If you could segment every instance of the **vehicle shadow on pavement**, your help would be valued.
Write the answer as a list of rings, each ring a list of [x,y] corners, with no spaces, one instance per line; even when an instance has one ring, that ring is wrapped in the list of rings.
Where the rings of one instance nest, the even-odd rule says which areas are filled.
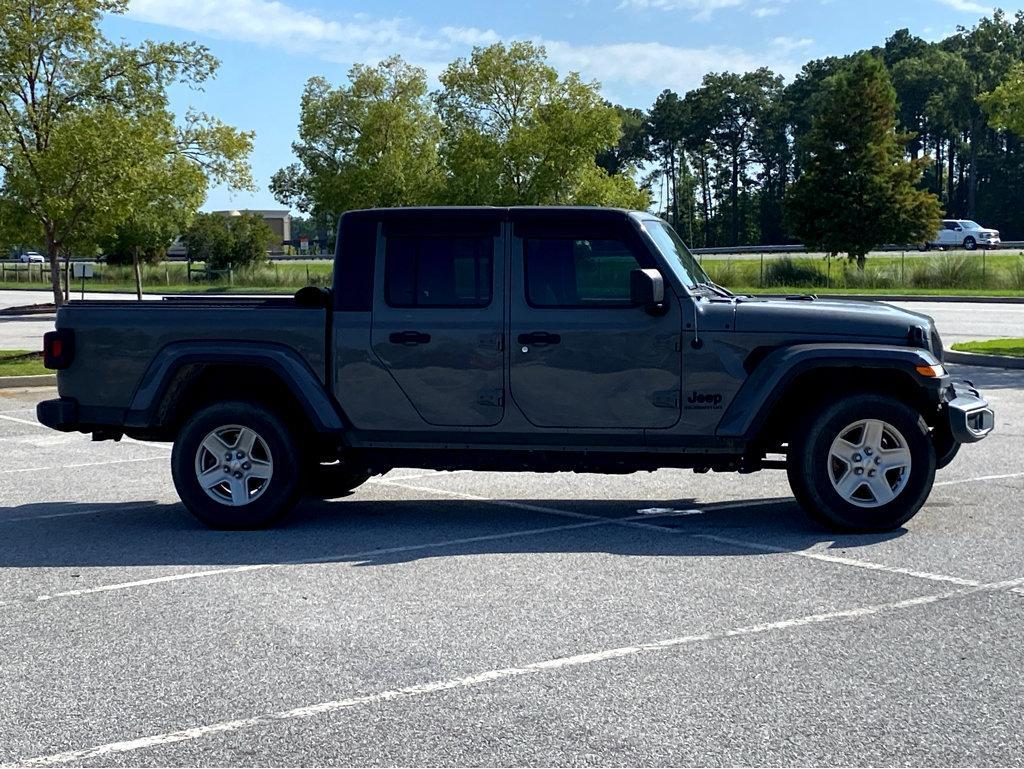
[[[637,510],[654,508],[695,509],[695,500],[496,500],[491,502],[456,500],[349,500],[303,503],[275,529],[229,532],[208,530],[190,516],[181,504],[136,503],[36,505],[0,508],[0,567],[121,566],[183,565],[206,566],[269,564],[313,561],[377,566],[447,556],[529,553],[605,553],[630,556],[729,556],[796,551],[824,543],[836,548],[857,548],[903,535],[905,530],[879,535],[841,535],[824,530],[808,520],[794,501],[748,500],[694,514],[643,517],[640,527],[618,519],[637,516]],[[553,508],[585,516],[576,518],[520,508],[516,505]],[[588,517],[607,518],[606,524]]]

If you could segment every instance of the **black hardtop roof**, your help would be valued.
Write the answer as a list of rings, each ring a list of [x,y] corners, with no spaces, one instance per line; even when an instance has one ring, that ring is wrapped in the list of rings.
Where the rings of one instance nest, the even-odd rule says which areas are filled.
[[[484,206],[425,206],[421,207],[406,207],[363,209],[345,212],[341,218],[371,218],[379,220],[416,219],[433,216],[447,218],[464,217],[468,219],[532,219],[565,216],[576,218],[601,220],[618,219],[632,213],[644,214],[646,212],[634,212],[627,209],[586,206],[520,206],[506,207]]]

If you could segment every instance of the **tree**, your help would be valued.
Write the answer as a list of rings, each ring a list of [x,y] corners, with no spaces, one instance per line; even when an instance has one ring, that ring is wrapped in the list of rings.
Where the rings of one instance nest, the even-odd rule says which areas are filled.
[[[674,91],[666,89],[658,96],[647,117],[647,127],[652,157],[661,162],[660,174],[666,184],[666,207],[669,213],[669,218],[674,228],[679,229],[679,216],[678,183],[681,167],[686,162],[683,153],[684,142],[688,136],[689,112],[687,106]]]
[[[743,224],[740,196],[742,187],[747,187],[746,171],[751,160],[751,146],[759,124],[763,122],[770,105],[782,93],[782,78],[764,67],[742,75],[732,73],[710,73],[704,77],[700,90],[704,113],[703,120],[709,128],[709,139],[718,162],[727,178],[730,216],[729,243],[736,246],[740,243]]]
[[[610,175],[594,163],[598,154],[617,145],[622,134],[618,112],[601,99],[597,84],[585,82],[574,72],[559,80],[558,74],[547,62],[544,48],[528,42],[515,42],[506,47],[500,44],[474,49],[469,59],[459,59],[448,66],[441,76],[442,90],[435,96],[443,126],[441,150],[447,173],[448,201],[455,204],[532,205],[587,203],[594,201],[628,207],[646,207],[648,197],[627,174]]]
[[[266,260],[268,250],[276,239],[273,231],[258,213],[242,212],[237,215],[230,216],[208,213],[197,214],[182,238],[189,260],[202,261],[211,269],[234,269],[256,265]]]
[[[156,150],[193,161],[207,176],[237,186],[252,186],[246,160],[253,138],[198,113],[189,114],[183,127],[176,127],[167,107],[167,89],[176,82],[198,87],[214,74],[218,62],[204,48],[192,43],[144,43],[138,46],[110,43],[98,29],[102,15],[124,13],[127,0],[0,0],[0,169],[3,173],[2,195],[36,223],[49,258],[54,301],[61,304],[58,257],[66,248],[114,231],[138,199],[139,192],[149,181],[140,170],[150,167]]]
[[[610,105],[619,117],[621,136],[615,145],[598,151],[595,160],[597,165],[605,170],[610,177],[619,174],[629,175],[641,164],[650,159],[649,139],[643,111],[636,108],[627,108],[620,105]]]
[[[978,100],[988,116],[992,125],[999,129],[1007,130],[1024,137],[1024,64],[1019,63],[1014,65],[1002,82],[992,90],[981,95]]]
[[[128,212],[108,236],[99,240],[111,263],[130,263],[133,267],[137,299],[142,299],[141,263],[160,261],[173,241],[187,229],[197,208],[203,203],[206,190],[206,179],[199,166],[178,155],[156,153],[149,167],[137,169],[142,183],[134,185],[138,192]]]
[[[394,56],[373,67],[355,65],[348,73],[349,85],[334,88],[324,79],[316,76],[307,82],[302,98],[298,141],[292,145],[299,162],[279,171],[273,178],[270,189],[282,204],[297,207],[301,212],[334,218],[349,209],[425,204],[437,201],[443,178],[438,157],[439,123],[429,98],[425,71]]]
[[[850,66],[828,80],[819,113],[813,117],[811,130],[797,148],[803,157],[803,173],[790,189],[788,210],[793,229],[808,247],[832,253],[845,253],[863,269],[867,252],[881,244],[925,242],[937,231],[941,212],[938,201],[933,194],[918,188],[925,160],[907,160],[903,152],[903,137],[895,131],[896,97],[891,81],[881,61],[865,53],[854,59]]]

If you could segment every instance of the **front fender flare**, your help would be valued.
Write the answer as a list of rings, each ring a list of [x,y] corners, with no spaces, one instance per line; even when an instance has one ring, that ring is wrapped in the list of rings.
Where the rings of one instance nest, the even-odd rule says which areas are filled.
[[[740,389],[720,421],[716,431],[717,436],[728,438],[753,439],[771,413],[773,407],[789,385],[799,376],[815,369],[841,368],[898,370],[909,374],[923,387],[938,380],[925,380],[914,370],[918,365],[939,366],[939,362],[928,350],[911,347],[848,343],[822,344],[818,343],[785,347],[772,352],[761,361]]]

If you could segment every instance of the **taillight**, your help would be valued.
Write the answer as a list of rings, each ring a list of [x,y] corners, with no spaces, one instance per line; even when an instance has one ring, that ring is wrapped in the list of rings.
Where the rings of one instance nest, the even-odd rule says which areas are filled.
[[[55,331],[47,332],[44,336],[44,366],[48,369],[56,370],[69,368],[74,358],[75,347],[74,342],[74,332],[70,329],[60,329]]]

